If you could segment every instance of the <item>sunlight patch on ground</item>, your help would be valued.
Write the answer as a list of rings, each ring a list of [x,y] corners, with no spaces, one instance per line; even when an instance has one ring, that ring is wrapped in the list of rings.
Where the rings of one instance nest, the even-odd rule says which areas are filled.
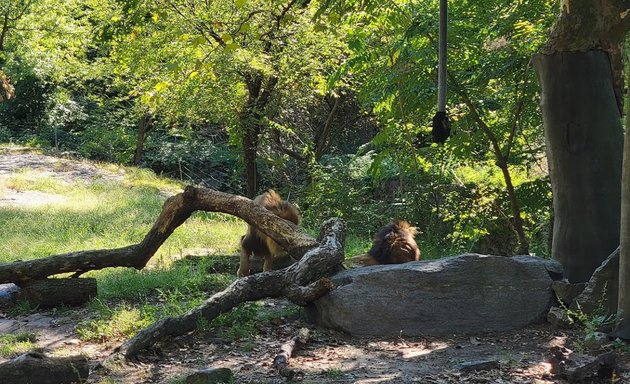
[[[0,195],[0,206],[31,207],[46,205],[60,204],[66,202],[67,198],[64,196],[37,191],[18,191],[10,190]]]
[[[424,356],[436,351],[445,349],[449,347],[448,343],[438,342],[434,342],[428,347],[422,348],[407,347],[409,348],[401,348],[400,350],[404,359],[412,359],[417,357]]]
[[[514,377],[521,377],[524,379],[531,377],[538,377],[542,378],[547,377],[552,377],[552,365],[548,362],[542,361],[522,369],[516,369],[514,373]],[[538,380],[537,383],[546,384],[554,381],[548,381]]]

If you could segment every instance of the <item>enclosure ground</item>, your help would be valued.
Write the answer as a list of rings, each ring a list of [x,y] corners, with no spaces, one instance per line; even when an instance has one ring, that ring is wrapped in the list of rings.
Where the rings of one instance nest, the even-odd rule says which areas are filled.
[[[123,384],[150,383],[167,383],[199,369],[211,367],[227,367],[233,370],[237,383],[286,383],[271,367],[274,356],[281,344],[294,335],[300,327],[308,327],[313,331],[311,341],[291,359],[290,365],[301,372],[301,383],[445,383],[464,382],[487,383],[564,383],[562,379],[552,375],[549,360],[551,343],[563,344],[571,350],[584,351],[578,343],[581,339],[579,330],[558,330],[547,323],[512,332],[472,335],[454,335],[447,337],[407,337],[403,334],[396,338],[360,338],[329,330],[318,328],[306,322],[299,314],[293,318],[271,317],[257,325],[257,336],[237,340],[221,337],[218,329],[196,332],[180,338],[166,340],[158,346],[139,355],[137,360],[106,373],[97,371],[91,374],[88,383],[114,382]],[[0,320],[0,332],[34,332],[37,336],[37,345],[50,354],[60,356],[84,354],[96,364],[112,351],[116,343],[81,342],[74,332],[74,326],[84,314],[85,308],[61,313],[59,311],[12,317],[3,314]],[[498,363],[499,369],[468,373],[461,370],[463,364],[491,359]],[[285,313],[290,304],[283,300],[270,299],[260,302],[260,312]],[[628,355],[621,353],[625,371],[620,373],[619,383],[630,382]],[[586,353],[597,354],[603,350],[591,350]]]
[[[269,300],[259,302],[259,312],[265,315],[257,325],[256,336],[238,339],[222,335],[221,329],[212,328],[175,339],[165,340],[159,345],[140,354],[137,360],[106,373],[96,370],[90,374],[89,383],[118,383],[122,384],[155,383],[169,383],[195,370],[211,367],[227,367],[233,370],[237,383],[286,383],[271,367],[275,355],[280,346],[305,326],[312,330],[311,341],[290,360],[290,366],[302,372],[301,383],[455,383],[459,382],[482,383],[564,383],[563,379],[551,375],[549,360],[550,343],[563,344],[570,349],[594,355],[604,352],[604,348],[586,351],[580,344],[583,337],[581,330],[559,330],[546,323],[513,332],[442,337],[412,337],[402,334],[395,338],[358,338],[334,331],[322,329],[309,324],[293,306],[284,300]],[[0,309],[0,334],[30,332],[37,336],[36,345],[50,355],[65,356],[79,354],[85,354],[94,366],[112,352],[123,340],[110,340],[101,342],[80,340],[76,332],[77,325],[91,315],[87,307],[41,311],[27,315],[10,315],[6,307]],[[119,174],[98,170],[85,163],[14,151],[0,154],[0,178],[25,168],[45,172],[53,177],[84,180],[92,178],[120,177]],[[0,192],[0,205],[51,203],[63,196],[39,196],[21,200],[15,196],[29,191],[13,190]],[[462,364],[482,360],[494,360],[500,368],[487,371],[466,373],[461,370]],[[620,351],[623,369],[616,383],[630,383],[630,364],[626,348]]]

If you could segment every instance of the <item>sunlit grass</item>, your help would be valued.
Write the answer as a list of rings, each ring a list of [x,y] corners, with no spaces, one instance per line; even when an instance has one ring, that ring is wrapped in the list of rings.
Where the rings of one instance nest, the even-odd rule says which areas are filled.
[[[113,309],[98,300],[94,300],[91,305],[91,308],[95,313],[94,319],[86,320],[77,327],[77,334],[83,340],[97,341],[101,342],[112,339],[116,339],[128,337],[136,333],[143,328],[151,324],[155,319],[140,308],[137,308],[127,304],[118,305]]]
[[[349,234],[345,239],[344,250],[346,259],[349,258],[367,253],[371,246],[371,239],[367,238],[363,236],[358,236],[353,234]]]
[[[49,177],[34,178],[32,172],[23,172],[8,178],[2,183],[4,188],[23,190],[35,190],[64,196],[66,200],[52,204],[3,207],[0,211],[0,221],[3,229],[0,233],[0,262],[8,262],[16,260],[27,260],[56,254],[89,249],[115,248],[140,242],[157,219],[166,198],[163,191],[157,188],[144,185],[138,186],[129,185],[125,182],[101,181],[92,184],[81,182],[71,184]],[[242,221],[218,214],[199,213],[193,216],[172,235],[161,248],[156,256],[182,257],[188,248],[209,248],[218,253],[229,254],[236,252],[240,235],[245,232],[246,225]]]
[[[34,334],[25,332],[20,332],[22,333],[0,335],[0,357],[5,358],[9,358],[31,351],[35,348],[35,344],[36,338]]]

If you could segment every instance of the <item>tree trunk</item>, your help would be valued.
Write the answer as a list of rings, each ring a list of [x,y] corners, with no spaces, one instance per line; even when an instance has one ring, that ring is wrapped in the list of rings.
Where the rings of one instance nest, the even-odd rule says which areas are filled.
[[[242,141],[243,149],[243,155],[246,177],[246,195],[250,198],[254,198],[258,191],[259,186],[258,179],[259,181],[257,163],[258,137],[260,133],[260,129],[256,123],[248,120],[253,120],[253,118],[249,118],[243,123],[244,129]]]
[[[517,235],[519,243],[519,249],[518,251],[519,255],[529,255],[529,242],[525,232],[520,207],[512,181],[508,166],[506,160],[503,158],[499,166],[503,174],[509,201],[512,211],[512,222],[510,223]],[[503,154],[496,154],[497,157]]]
[[[150,130],[150,114],[146,113],[140,119],[138,123],[138,130],[135,150],[134,153],[133,165],[137,166],[140,165],[142,157],[144,144],[146,139],[146,135]]]
[[[37,280],[21,286],[18,296],[18,300],[23,300],[27,301],[34,307],[47,308],[64,306],[74,306],[83,304],[88,301],[97,296],[97,282],[95,278],[57,278],[51,279]]]
[[[242,131],[242,144],[244,153],[243,157],[246,175],[246,193],[248,197],[252,198],[257,194],[259,185],[259,178],[257,164],[256,162],[257,158],[259,139],[263,129],[263,118],[266,116],[265,111],[268,105],[278,80],[275,76],[264,78],[262,74],[258,73],[253,76],[249,74],[245,76],[245,81],[248,91],[248,101],[244,108],[240,114],[240,123]]]
[[[621,192],[620,187],[623,138],[610,61],[607,54],[600,50],[589,50],[584,52],[563,52],[535,55],[533,59],[542,90],[541,102],[554,202],[554,224],[552,256],[564,265],[566,277],[572,282],[587,282],[592,273],[618,245],[620,220],[619,216]]]
[[[321,130],[316,134],[315,139],[315,161],[318,163],[322,156],[329,145],[329,140],[333,123],[334,118],[337,111],[339,107],[341,98],[338,96],[331,96],[334,101],[332,106],[329,112],[326,120]]]
[[[617,325],[614,333],[616,337],[620,337],[626,339],[630,339],[630,137],[630,114],[627,109],[625,118],[626,126],[623,154],[623,162],[621,212],[619,267],[619,279],[617,309]],[[630,107],[630,86],[627,92],[627,100]],[[630,84],[630,71],[627,75],[627,83]],[[616,287],[610,287],[611,290]]]

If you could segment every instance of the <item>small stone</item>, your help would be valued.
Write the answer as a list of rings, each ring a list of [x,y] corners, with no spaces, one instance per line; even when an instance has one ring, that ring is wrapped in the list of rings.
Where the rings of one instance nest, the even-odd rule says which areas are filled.
[[[213,384],[228,383],[232,383],[234,379],[232,371],[228,368],[210,368],[197,371],[187,376],[185,380],[185,384]]]

